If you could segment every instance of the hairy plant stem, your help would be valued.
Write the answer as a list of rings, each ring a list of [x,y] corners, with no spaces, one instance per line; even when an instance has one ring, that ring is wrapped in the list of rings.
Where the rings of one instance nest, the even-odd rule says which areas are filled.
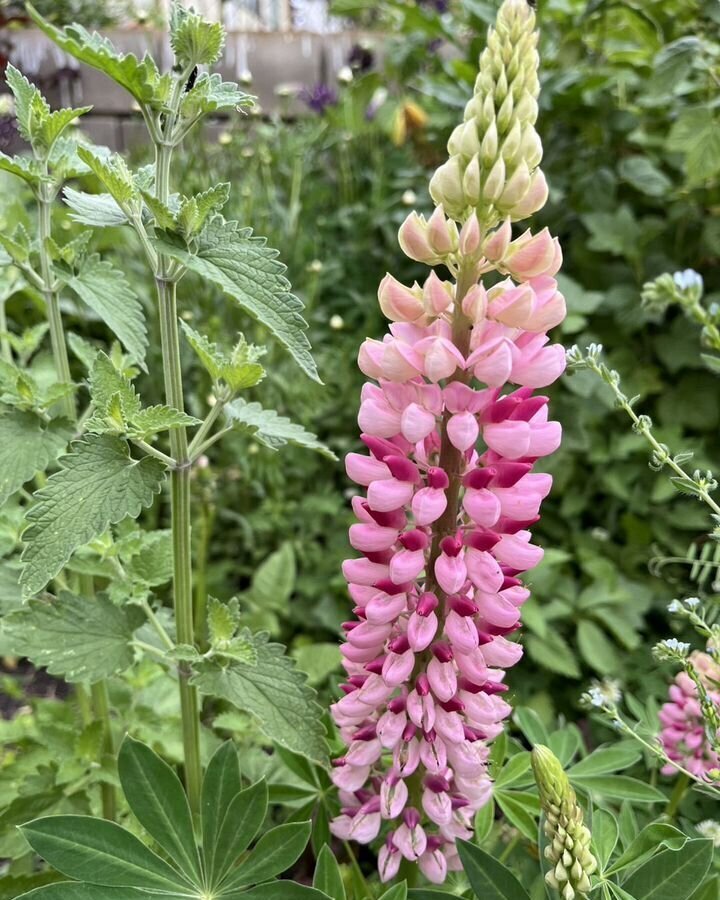
[[[115,757],[115,746],[113,737],[107,681],[103,680],[91,685],[90,692],[95,719],[102,723],[101,749],[103,754],[111,757]],[[101,794],[103,817],[111,821],[115,820],[117,813],[116,791],[113,785],[106,782],[101,782]],[[94,599],[95,595],[94,581],[92,576],[80,575],[78,581],[80,590],[85,597],[90,600]]]
[[[8,329],[5,305],[7,300],[4,299],[0,301],[0,358],[7,362],[12,363],[13,359],[11,346],[6,336]]]
[[[37,199],[39,242],[39,256],[43,286],[42,291],[46,306],[46,314],[49,327],[53,357],[58,381],[66,384],[72,381],[59,301],[59,293],[56,287],[47,244],[48,240],[51,236],[51,215],[53,196],[43,183],[38,190]],[[62,399],[63,412],[72,422],[77,418],[74,397],[70,394]]]
[[[170,431],[171,454],[175,463],[171,471],[171,523],[173,547],[173,593],[177,640],[179,644],[194,645],[193,595],[192,590],[191,509],[190,484],[191,465],[186,428],[180,427]],[[184,402],[178,326],[176,283],[170,275],[171,260],[160,253],[156,275],[166,402],[179,411],[184,411]],[[185,662],[178,665],[183,738],[185,781],[191,810],[197,816],[200,806],[201,777],[199,703],[197,690],[190,683],[191,670]],[[172,146],[166,141],[156,145],[156,190],[158,199],[167,204],[169,195]],[[166,124],[167,129],[172,128],[175,119],[172,115]]]
[[[449,478],[449,485],[446,491],[447,505],[444,513],[433,526],[433,540],[427,568],[428,576],[427,590],[434,590],[442,594],[434,578],[434,566],[441,553],[441,543],[444,538],[456,534],[459,509],[459,498],[464,464],[463,453],[454,446],[448,437],[447,426],[451,413],[445,411],[441,427],[441,448],[438,466],[446,472]],[[462,310],[462,302],[469,290],[477,281],[476,267],[470,262],[464,262],[458,273],[454,306],[452,340],[464,357],[468,356],[472,323]],[[449,379],[448,383],[457,381],[467,384],[470,379],[470,371],[457,369],[455,374]]]
[[[51,237],[51,214],[55,193],[42,183],[37,195],[40,273],[43,286],[42,291],[46,305],[46,312],[57,379],[61,383],[68,384],[72,381],[64,329],[60,308],[59,297],[48,248],[48,241]],[[112,756],[114,751],[107,686],[104,680],[91,686],[92,707],[95,718],[102,723],[102,751]],[[114,822],[117,812],[115,789],[111,784],[101,783],[103,817]],[[67,418],[77,426],[77,410],[73,394],[68,394],[62,400],[62,409]],[[94,584],[91,576],[80,576],[79,587],[88,600],[94,598]],[[77,696],[84,716],[87,716],[85,689]]]

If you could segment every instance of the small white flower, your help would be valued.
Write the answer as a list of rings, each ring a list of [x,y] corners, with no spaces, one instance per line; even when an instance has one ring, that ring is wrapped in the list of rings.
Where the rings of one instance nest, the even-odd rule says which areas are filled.
[[[401,199],[404,206],[414,206],[417,200],[417,197],[414,191],[407,189],[403,194]]]
[[[344,319],[339,314],[335,314],[330,317],[329,324],[330,328],[334,330],[341,330],[344,326]]]
[[[701,822],[695,827],[701,836],[711,840],[715,848],[720,848],[720,823],[714,820],[709,819]]]
[[[222,146],[226,146],[232,142],[232,135],[227,131],[221,131],[218,137],[218,143]]]
[[[667,607],[669,613],[674,614],[678,614],[684,612],[684,608],[682,604],[678,599],[674,599]]]
[[[701,602],[699,598],[695,597],[688,597],[690,598],[685,598],[684,603],[687,608],[693,610],[699,606]]]
[[[671,638],[660,642],[654,647],[654,653],[657,659],[662,661],[682,659],[686,658],[690,650],[690,643],[682,642],[675,638]]]
[[[337,79],[340,83],[344,84],[348,84],[352,82],[354,77],[352,70],[349,66],[345,65],[346,66],[341,67],[337,74]]]
[[[673,278],[674,283],[680,290],[685,291],[690,289],[703,290],[703,277],[693,269],[687,269],[674,273]]]

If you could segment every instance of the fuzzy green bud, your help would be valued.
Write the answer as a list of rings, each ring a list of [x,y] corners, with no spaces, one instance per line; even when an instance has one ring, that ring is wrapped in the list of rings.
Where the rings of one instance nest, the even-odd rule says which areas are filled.
[[[591,889],[590,875],[597,869],[597,861],[590,849],[591,835],[589,830],[583,823],[583,811],[577,800],[576,795],[557,757],[544,745],[536,745],[532,752],[532,765],[539,792],[541,805],[545,814],[544,831],[548,841],[544,854],[552,867],[546,874],[545,881],[559,892],[563,900],[572,900],[586,895]]]
[[[538,168],[542,155],[542,146],[534,126],[538,114],[537,97],[539,93],[537,39],[534,11],[526,0],[503,0],[494,28],[490,28],[486,47],[482,53],[473,96],[466,106],[463,124],[454,130],[448,143],[449,163],[443,165],[431,182],[431,195],[437,204],[442,204],[446,214],[463,222],[474,210],[485,228],[492,228],[509,216],[513,222],[532,214],[544,204],[547,194],[544,178]]]

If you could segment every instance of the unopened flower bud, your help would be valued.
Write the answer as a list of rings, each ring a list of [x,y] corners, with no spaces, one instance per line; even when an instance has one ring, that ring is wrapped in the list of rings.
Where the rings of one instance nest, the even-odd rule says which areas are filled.
[[[415,322],[424,316],[425,311],[419,290],[415,291],[402,284],[390,274],[386,274],[379,285],[378,298],[381,309],[384,315],[392,321],[405,322]]]
[[[432,248],[438,255],[443,256],[456,251],[458,247],[458,231],[456,223],[446,217],[441,203],[435,210],[428,221],[428,238]]]
[[[431,195],[435,202],[443,205],[446,210],[452,214],[461,212],[467,205],[463,191],[462,181],[463,175],[459,157],[451,157],[448,161],[438,168],[431,179],[429,187]]]
[[[522,201],[530,187],[531,179],[530,173],[527,166],[522,160],[507,182],[501,196],[498,200],[497,205],[501,210],[509,210]]]
[[[408,257],[417,261],[432,265],[438,264],[441,260],[433,249],[429,241],[428,230],[428,223],[417,212],[413,211],[407,217],[399,229],[398,238],[401,248]]]
[[[505,185],[505,178],[506,174],[504,162],[501,157],[496,160],[483,186],[482,193],[483,199],[490,203],[494,203],[501,195]]]
[[[507,218],[500,227],[490,234],[483,244],[483,254],[489,261],[494,262],[498,261],[503,258],[507,251],[511,241],[512,233],[510,218]]]
[[[450,284],[442,281],[433,270],[423,286],[423,300],[425,310],[429,316],[435,317],[440,315],[444,312],[451,306],[453,301],[452,288]]]
[[[521,220],[528,217],[536,212],[544,206],[547,200],[548,194],[548,187],[544,174],[541,169],[536,169],[531,177],[529,187],[523,198],[512,207],[511,214],[513,220]]]
[[[583,824],[583,811],[577,800],[575,793],[559,761],[548,747],[536,745],[532,752],[532,766],[539,792],[541,805],[545,814],[544,831],[548,841],[544,854],[552,867],[545,875],[546,882],[560,892],[565,900],[569,900],[586,895],[591,889],[590,875],[597,870],[597,861],[590,850],[591,836],[589,829]]]
[[[466,167],[463,179],[463,189],[467,203],[474,206],[480,201],[480,183],[481,177],[479,160],[477,155],[474,155]]]
[[[479,249],[481,233],[479,221],[476,212],[473,212],[465,222],[460,233],[459,242],[459,248],[461,253],[465,256],[473,256]]]

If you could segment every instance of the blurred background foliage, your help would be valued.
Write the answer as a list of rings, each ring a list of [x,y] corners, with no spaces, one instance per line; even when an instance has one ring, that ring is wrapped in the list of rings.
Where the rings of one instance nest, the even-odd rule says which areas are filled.
[[[720,177],[720,6],[713,0],[540,0],[542,89],[540,125],[551,199],[534,224],[559,235],[566,255],[561,282],[570,312],[557,337],[566,344],[604,343],[607,356],[671,450],[692,449],[699,467],[709,467],[720,416],[713,376],[699,356],[700,330],[677,309],[663,315],[640,306],[642,284],[662,273],[693,267],[703,275],[710,304],[719,296]],[[340,456],[359,445],[356,416],[362,379],[354,360],[364,336],[380,337],[385,327],[376,302],[376,286],[387,270],[406,281],[422,275],[398,250],[396,230],[410,208],[432,209],[425,185],[468,96],[496,3],[476,0],[371,3],[364,0],[335,0],[334,11],[388,37],[355,47],[338,83],[309,87],[302,93],[310,112],[292,122],[279,113],[246,117],[211,140],[198,135],[177,164],[187,194],[214,180],[233,182],[228,217],[251,225],[280,251],[297,294],[304,299],[324,388],[298,378],[285,354],[272,348],[258,398],[311,429]],[[532,577],[533,599],[525,606],[525,645],[530,661],[514,670],[510,680],[514,695],[549,721],[559,713],[576,719],[582,684],[591,677],[616,676],[630,692],[665,694],[664,674],[656,671],[647,648],[667,632],[666,605],[675,595],[714,591],[715,570],[698,586],[686,558],[701,554],[707,522],[703,509],[649,470],[646,448],[590,373],[578,373],[552,389],[553,414],[563,422],[565,442],[550,464],[556,485],[536,531],[547,559]],[[287,643],[314,685],[329,698],[337,665],[336,635],[349,606],[339,564],[348,553],[349,485],[341,466],[309,453],[275,453],[232,434],[196,473],[199,519],[193,526],[201,595],[239,596],[247,618]],[[207,286],[186,277],[180,292],[183,318],[208,323],[209,337],[227,343],[239,329],[258,343],[264,337]],[[152,329],[152,291],[129,237],[106,229],[97,248],[120,260],[146,303]],[[22,293],[8,303],[9,318],[19,330],[36,322],[35,299]],[[23,220],[25,198],[5,179],[5,222]],[[188,367],[190,412],[198,412],[211,387]],[[69,307],[75,330],[91,339],[104,331]],[[159,385],[141,382],[143,397],[158,402]]]

